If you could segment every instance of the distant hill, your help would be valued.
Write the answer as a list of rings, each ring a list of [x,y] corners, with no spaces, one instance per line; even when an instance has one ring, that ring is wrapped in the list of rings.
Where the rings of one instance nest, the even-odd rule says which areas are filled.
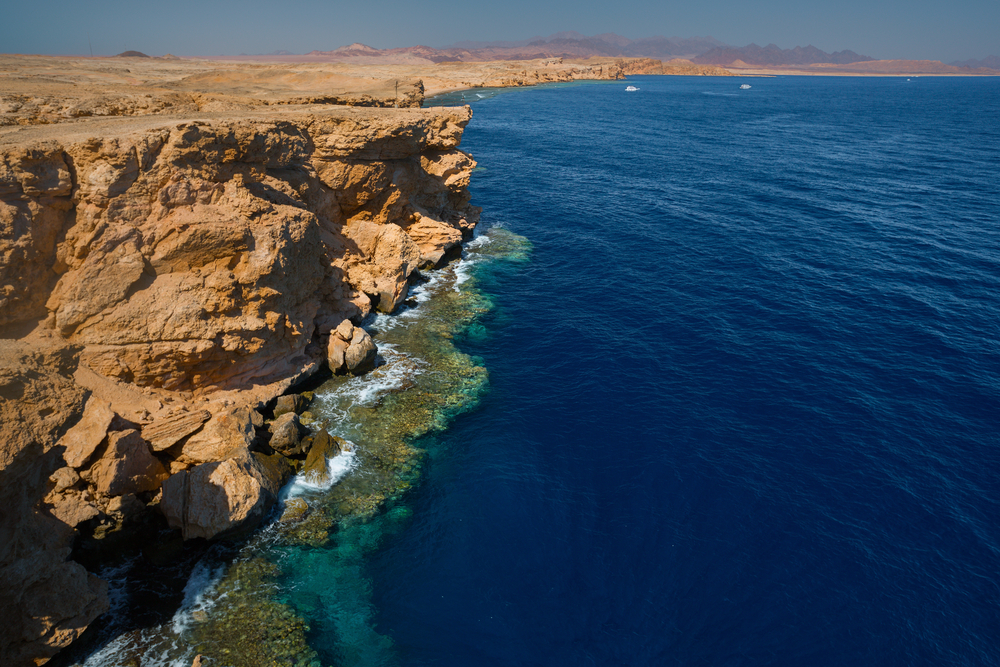
[[[740,48],[722,46],[705,52],[692,59],[695,63],[705,64],[726,65],[739,61],[751,66],[776,66],[805,65],[822,63],[829,64],[845,64],[872,61],[871,57],[859,54],[849,50],[840,51],[830,54],[812,46],[781,49],[773,43],[763,47],[753,44]]]
[[[118,54],[114,57],[127,57],[150,58],[147,54],[137,51],[132,50],[128,50]]]
[[[958,67],[966,67],[974,69],[981,68],[987,68],[996,70],[1000,70],[1000,56],[992,55],[980,60],[971,59],[969,60],[949,63],[952,65]]]
[[[520,60],[544,58],[645,57],[663,60],[683,58],[690,59],[709,50],[726,46],[721,42],[710,37],[683,38],[658,36],[634,40],[612,33],[607,33],[589,37],[576,32],[561,32],[545,37],[539,37],[518,41],[482,42],[464,41],[442,48],[419,46],[391,49],[377,49],[358,43],[328,51],[313,51],[306,55],[337,61],[368,62],[434,62],[455,61],[474,62],[498,60]]]

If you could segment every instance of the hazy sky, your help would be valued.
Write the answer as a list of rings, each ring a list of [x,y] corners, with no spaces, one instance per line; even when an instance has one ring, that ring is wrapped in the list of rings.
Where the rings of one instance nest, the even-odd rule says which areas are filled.
[[[589,35],[612,31],[631,38],[657,35],[689,37],[710,35],[734,46],[774,43],[783,48],[811,44],[825,51],[848,49],[877,58],[934,59],[949,61],[1000,55],[1000,0],[836,0],[820,3],[797,0],[716,0],[673,2],[658,0],[571,0],[511,0],[504,2],[369,0],[280,0],[179,0],[35,1],[13,0],[5,5],[0,22],[0,53],[88,54],[88,34],[95,55],[112,55],[131,48],[153,55],[228,55],[271,52],[282,48],[299,54],[313,49],[328,50],[356,41],[380,48],[417,45],[442,46],[461,40],[517,40],[571,29]]]

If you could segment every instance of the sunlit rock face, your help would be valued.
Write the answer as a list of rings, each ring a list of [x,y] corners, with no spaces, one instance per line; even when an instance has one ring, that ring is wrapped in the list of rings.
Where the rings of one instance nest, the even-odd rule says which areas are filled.
[[[108,605],[104,584],[68,558],[75,535],[126,524],[135,515],[156,507],[187,538],[215,538],[245,531],[266,516],[291,469],[284,455],[305,458],[305,444],[272,451],[260,410],[292,384],[324,366],[337,331],[347,332],[340,371],[356,375],[372,369],[376,347],[358,323],[372,310],[390,312],[400,305],[419,266],[436,266],[474,227],[480,211],[469,204],[468,177],[476,162],[457,149],[470,109],[283,108],[180,121],[134,120],[33,131],[29,142],[0,142],[0,351],[4,356],[2,437],[0,441],[0,496],[12,498],[1,522],[0,579],[11,602],[24,615],[0,635],[0,653],[8,664],[35,664],[72,641]],[[32,559],[48,563],[46,576],[21,576]]]

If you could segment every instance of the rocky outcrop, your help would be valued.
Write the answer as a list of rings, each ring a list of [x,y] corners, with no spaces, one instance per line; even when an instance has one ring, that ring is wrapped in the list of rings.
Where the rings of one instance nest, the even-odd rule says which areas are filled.
[[[283,112],[252,112],[168,121],[79,121],[68,140],[55,129],[30,128],[24,140],[0,133],[0,473],[0,608],[19,611],[0,631],[0,661],[13,666],[43,661],[74,639],[107,605],[105,585],[69,558],[74,540],[95,530],[121,526],[144,512],[157,511],[186,538],[220,539],[249,529],[267,515],[292,468],[285,456],[306,458],[318,475],[340,446],[327,435],[308,436],[297,414],[306,407],[293,399],[269,430],[262,414],[277,396],[327,363],[337,371],[360,374],[374,367],[378,350],[359,322],[374,309],[388,312],[400,306],[418,267],[438,265],[475,226],[479,210],[469,205],[468,178],[475,161],[457,148],[470,110],[371,110],[285,107]]]
[[[250,528],[262,519],[275,503],[280,489],[292,472],[291,468],[272,465],[261,455],[243,450],[220,462],[206,463],[171,476],[163,485],[162,511],[170,526],[181,530],[185,539],[201,538],[210,539]]]
[[[75,473],[66,469],[60,440],[81,417],[88,392],[73,381],[73,370],[78,362],[79,348],[67,347],[53,336],[35,335],[22,340],[0,339],[0,423],[3,437],[0,441],[0,558],[0,607],[3,611],[3,622],[0,626],[0,656],[4,665],[31,665],[41,663],[78,637],[92,620],[108,608],[107,585],[68,558],[75,535],[71,521],[61,520],[57,509],[42,502],[50,486],[73,484]]]
[[[327,353],[327,363],[331,371],[335,373],[346,373],[354,375],[360,375],[374,368],[377,357],[377,347],[369,335],[363,328],[355,326],[348,320],[344,319],[335,330],[330,331]]]

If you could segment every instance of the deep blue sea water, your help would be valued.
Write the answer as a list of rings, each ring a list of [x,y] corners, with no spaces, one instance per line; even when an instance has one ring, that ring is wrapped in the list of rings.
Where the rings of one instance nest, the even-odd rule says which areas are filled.
[[[761,78],[744,92],[735,78],[635,77],[633,94],[621,82],[515,91],[478,102],[462,145],[481,163],[471,188],[486,225],[502,225],[533,243],[530,262],[478,276],[496,304],[479,332],[460,341],[490,369],[490,390],[476,410],[460,417],[438,440],[411,502],[410,527],[387,539],[368,566],[378,631],[392,638],[403,665],[997,665],[1000,661],[1000,78]]]

